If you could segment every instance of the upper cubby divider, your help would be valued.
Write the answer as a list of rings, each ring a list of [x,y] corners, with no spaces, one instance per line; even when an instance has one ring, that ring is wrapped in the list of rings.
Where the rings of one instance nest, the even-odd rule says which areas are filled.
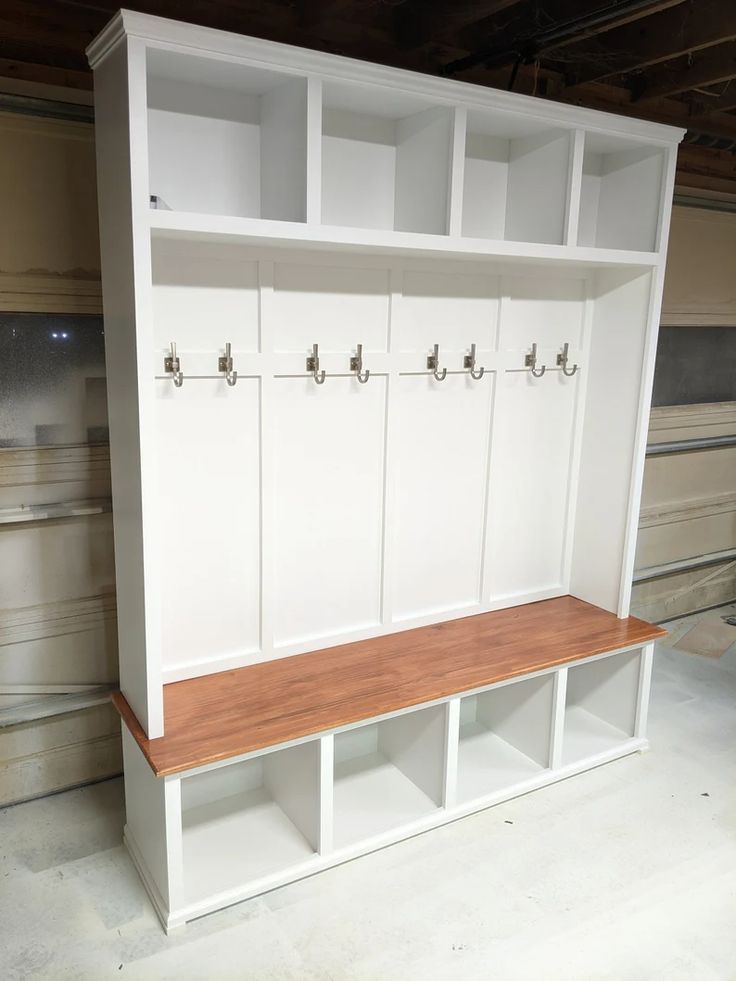
[[[447,232],[450,155],[453,126],[453,110],[418,97],[386,89],[331,82],[323,85],[322,140],[322,223],[332,225],[440,234]]]
[[[151,48],[147,54],[149,193],[160,200],[160,206],[177,211],[295,221],[306,220],[307,126],[307,78],[241,64]]]
[[[661,186],[664,163],[664,149],[603,134],[585,133],[578,244],[584,246],[652,252],[656,250],[658,225],[661,206]]]
[[[563,245],[568,206],[572,132],[564,129],[551,129],[534,120],[510,115],[472,111],[468,113],[463,188],[462,235],[468,237]]]

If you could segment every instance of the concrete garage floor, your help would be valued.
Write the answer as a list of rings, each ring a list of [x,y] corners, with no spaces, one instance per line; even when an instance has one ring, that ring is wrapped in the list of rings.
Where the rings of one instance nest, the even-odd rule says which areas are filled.
[[[167,938],[162,932],[122,845],[123,782],[116,780],[0,811],[0,979],[94,979],[356,979],[465,979],[597,981],[736,979],[736,644],[719,658],[689,654],[671,647],[697,621],[698,617],[672,623],[673,635],[657,650],[648,754],[627,758],[190,924]]]

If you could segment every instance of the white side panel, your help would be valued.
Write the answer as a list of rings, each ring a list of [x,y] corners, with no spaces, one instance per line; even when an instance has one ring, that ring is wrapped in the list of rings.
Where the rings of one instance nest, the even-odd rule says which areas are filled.
[[[447,706],[443,704],[418,711],[409,712],[381,723],[378,732],[378,746],[380,751],[418,787],[439,806],[443,805],[444,782],[444,762]]]
[[[278,352],[304,352],[305,357],[318,342],[321,353],[344,351],[348,355],[358,342],[364,344],[364,351],[385,351],[387,343],[389,307],[389,274],[387,269],[361,268],[356,260],[356,266],[329,266],[305,263],[277,263],[274,268],[273,323],[273,349]],[[347,356],[343,370],[348,371]]]
[[[261,214],[264,218],[295,221],[306,221],[307,139],[307,83],[305,79],[296,79],[277,86],[261,96],[260,112],[261,132],[260,140]]]
[[[244,259],[234,248],[217,244],[155,239],[152,244],[154,330],[156,350],[167,351],[172,339],[183,357],[182,369],[186,372],[186,352],[212,352],[211,374],[216,374],[217,350],[228,341],[233,345],[233,352],[258,350],[259,309],[257,261]],[[162,362],[156,370],[163,371]]]
[[[260,550],[259,515],[259,382],[241,377],[233,388],[222,379],[186,379],[180,389],[167,380],[157,381],[157,406],[159,521],[165,547],[161,558],[164,625],[161,640],[165,668],[171,669],[190,663],[259,650],[259,572]]]
[[[278,752],[267,754],[263,757],[264,783],[283,811],[300,831],[316,851],[320,845],[320,747],[318,739]]]
[[[467,136],[464,183],[462,235],[502,240],[505,234],[509,163],[509,141],[500,137],[469,132]]]
[[[400,120],[397,125],[396,194],[394,228],[398,230],[443,234],[447,232],[450,155],[452,130],[452,116],[450,110],[442,108],[432,108]]]
[[[511,141],[508,187],[508,199],[505,238],[509,240],[561,244],[563,240],[566,213],[571,140],[567,133],[525,137]]]
[[[589,360],[590,381],[586,390],[583,436],[575,521],[574,543],[570,590],[573,595],[618,614],[629,498],[632,478],[633,448],[637,425],[643,351],[650,300],[650,274],[608,272],[597,277]]]
[[[543,767],[549,765],[550,749],[550,736],[552,727],[554,675],[547,674],[540,677],[505,685],[477,696],[477,720],[482,723],[490,730],[521,751]]]
[[[155,529],[151,526],[145,504],[146,482],[151,479],[154,458],[148,414],[151,396],[151,383],[148,368],[152,339],[149,311],[150,241],[140,219],[147,207],[144,166],[145,154],[145,77],[143,49],[133,38],[113,51],[95,73],[95,100],[99,115],[96,130],[108,407],[110,434],[121,689],[142,726],[151,738],[163,735],[163,707],[157,614],[157,585],[155,577]],[[132,84],[128,93],[128,57],[130,51]],[[131,142],[138,147],[131,166]]]
[[[334,109],[323,109],[322,176],[322,223],[330,225],[343,225],[356,227],[392,229],[394,224],[396,149],[396,121]]]
[[[309,377],[277,379],[275,386],[274,450],[275,454],[274,543],[275,592],[274,631],[276,646],[330,636],[380,623],[380,570],[382,535],[385,409],[385,378],[375,376],[364,386],[351,377],[332,377],[319,386]]]
[[[621,730],[629,736],[634,736],[640,675],[641,651],[635,650],[594,661],[568,670],[567,699],[568,706],[577,706]]]
[[[395,621],[470,606],[479,602],[487,475],[487,458],[491,419],[491,401],[495,377],[492,373],[475,382],[465,374],[449,374],[442,383],[427,375],[408,375],[398,378],[396,397],[400,400],[396,413],[395,523],[390,541],[394,560],[393,612]]]

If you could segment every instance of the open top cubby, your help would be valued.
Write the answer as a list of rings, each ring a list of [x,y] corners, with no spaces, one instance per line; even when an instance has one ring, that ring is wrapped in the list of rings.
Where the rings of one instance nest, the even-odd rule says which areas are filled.
[[[472,110],[467,117],[463,196],[462,231],[463,236],[563,245],[569,201],[570,164],[573,133],[568,130],[551,128],[534,120]]]
[[[573,763],[611,749],[634,735],[641,665],[641,650],[633,650],[572,667],[568,671],[562,760],[564,764]]]
[[[179,211],[304,222],[306,218],[307,128],[307,78],[241,64],[151,48],[147,54],[149,192],[158,207]]]
[[[334,738],[334,845],[339,847],[389,831],[433,812],[443,804],[445,706],[434,706],[366,726],[362,726],[339,733]]]
[[[386,89],[327,82],[323,85],[322,131],[322,220],[323,224],[442,234],[447,233],[450,155],[453,120],[453,111],[423,98]]]
[[[185,896],[189,902],[235,887],[244,881],[257,879],[309,860],[319,848],[319,743],[312,741],[295,747],[279,750],[245,761],[222,766],[186,777],[181,782],[182,842]]]
[[[586,133],[585,137],[578,237],[578,245],[622,250],[656,251],[661,207],[661,189],[663,177],[665,153],[663,149],[603,134]]]

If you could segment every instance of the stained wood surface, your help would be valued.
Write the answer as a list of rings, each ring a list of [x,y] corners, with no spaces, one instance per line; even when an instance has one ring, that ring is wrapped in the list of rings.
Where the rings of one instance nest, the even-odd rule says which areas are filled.
[[[667,634],[665,630],[632,617],[624,619],[569,596],[479,615],[165,685],[164,690],[165,736],[148,740],[122,694],[118,693],[112,699],[157,776],[163,776],[345,725],[605,652],[644,643]]]

